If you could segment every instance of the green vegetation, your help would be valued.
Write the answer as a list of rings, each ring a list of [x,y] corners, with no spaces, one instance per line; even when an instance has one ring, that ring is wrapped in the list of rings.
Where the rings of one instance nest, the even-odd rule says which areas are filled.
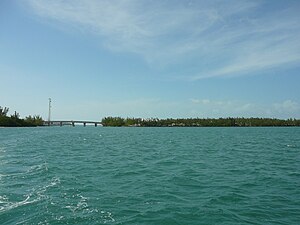
[[[37,115],[33,116],[29,116],[24,119],[21,119],[19,114],[16,111],[13,115],[9,116],[8,117],[9,108],[5,107],[3,109],[0,105],[0,126],[5,127],[26,127],[43,126],[43,119],[39,116]]]
[[[166,119],[150,118],[151,119],[133,118],[109,117],[104,117],[102,121],[103,126],[127,126],[150,127],[247,127],[270,126],[300,126],[300,119],[287,119],[287,120],[271,118],[217,118],[219,119],[211,118],[194,118],[178,119],[174,119],[170,118]]]

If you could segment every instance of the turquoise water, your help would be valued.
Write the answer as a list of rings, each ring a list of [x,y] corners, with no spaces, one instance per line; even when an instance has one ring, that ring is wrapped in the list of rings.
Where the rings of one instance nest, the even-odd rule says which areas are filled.
[[[84,127],[46,127],[42,128],[0,128],[0,224],[158,224],[276,224],[299,224],[300,218],[300,128],[130,128]]]

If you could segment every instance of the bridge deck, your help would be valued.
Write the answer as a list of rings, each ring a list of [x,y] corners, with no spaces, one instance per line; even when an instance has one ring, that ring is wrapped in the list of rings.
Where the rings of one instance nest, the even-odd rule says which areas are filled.
[[[101,127],[102,125],[102,123],[97,121],[87,121],[71,120],[56,120],[54,121],[45,121],[42,123],[46,126],[57,126],[70,125],[75,126],[75,124],[84,124],[82,125],[86,126],[86,124],[94,124],[94,126],[100,125]]]

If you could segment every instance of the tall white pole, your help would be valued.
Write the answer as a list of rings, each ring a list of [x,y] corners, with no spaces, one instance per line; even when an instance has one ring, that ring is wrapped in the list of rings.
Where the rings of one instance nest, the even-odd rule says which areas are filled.
[[[49,106],[48,119],[49,124],[51,120],[51,98],[49,98]]]

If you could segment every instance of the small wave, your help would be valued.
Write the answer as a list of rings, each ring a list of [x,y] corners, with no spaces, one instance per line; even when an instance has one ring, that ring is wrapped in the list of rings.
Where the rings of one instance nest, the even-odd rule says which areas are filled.
[[[0,194],[0,204],[6,203],[8,200],[7,196],[6,195],[2,196]]]
[[[6,196],[0,196],[0,212],[3,212],[11,210],[21,206],[34,203],[43,200],[41,199],[46,199],[47,197],[44,193],[46,192],[48,188],[52,187],[60,183],[60,179],[55,177],[51,179],[51,181],[47,185],[40,187],[36,189],[30,190],[32,191],[28,194],[26,194],[24,195],[25,199],[21,201],[17,202],[10,201],[10,199]]]
[[[7,198],[6,197],[5,201],[1,201],[0,204],[3,204],[3,206],[0,206],[0,212],[8,211],[15,208],[25,205],[34,203],[34,202],[38,201],[38,199],[34,199],[30,201],[31,196],[29,195],[25,195],[25,200],[18,202],[9,202],[9,199]]]
[[[74,214],[75,211],[79,211],[84,210],[88,208],[88,202],[87,204],[88,198],[81,195],[82,194],[77,194],[75,195],[74,196],[74,197],[78,197],[80,198],[79,202],[75,205],[68,205],[64,208],[70,209]]]
[[[286,147],[292,148],[296,148],[298,146],[291,144],[287,144]]]
[[[115,219],[113,217],[111,212],[105,211],[100,211],[101,215],[101,217],[104,221],[104,223],[109,222],[115,222]]]
[[[78,215],[83,214],[96,214],[101,219],[102,223],[116,222],[115,221],[115,220],[112,213],[108,211],[97,209],[99,208],[93,208],[89,206],[88,202],[89,198],[84,196],[81,194],[75,194],[77,195],[73,195],[72,198],[78,198],[78,202],[74,204],[70,204],[64,207],[64,208],[69,209],[72,213]]]
[[[18,177],[22,176],[22,177],[26,175],[31,175],[44,172],[44,171],[48,171],[47,163],[43,163],[41,164],[35,165],[30,167],[27,169],[22,170],[13,172],[10,172],[6,174],[0,174],[0,179],[1,181],[2,177]]]
[[[34,173],[42,171],[48,171],[47,163],[46,162],[44,163],[32,166],[27,170],[27,173]]]
[[[57,185],[60,184],[60,179],[57,177],[53,177],[48,184],[37,189],[35,191],[38,195],[39,196],[44,196],[44,194],[47,190],[49,188]]]

